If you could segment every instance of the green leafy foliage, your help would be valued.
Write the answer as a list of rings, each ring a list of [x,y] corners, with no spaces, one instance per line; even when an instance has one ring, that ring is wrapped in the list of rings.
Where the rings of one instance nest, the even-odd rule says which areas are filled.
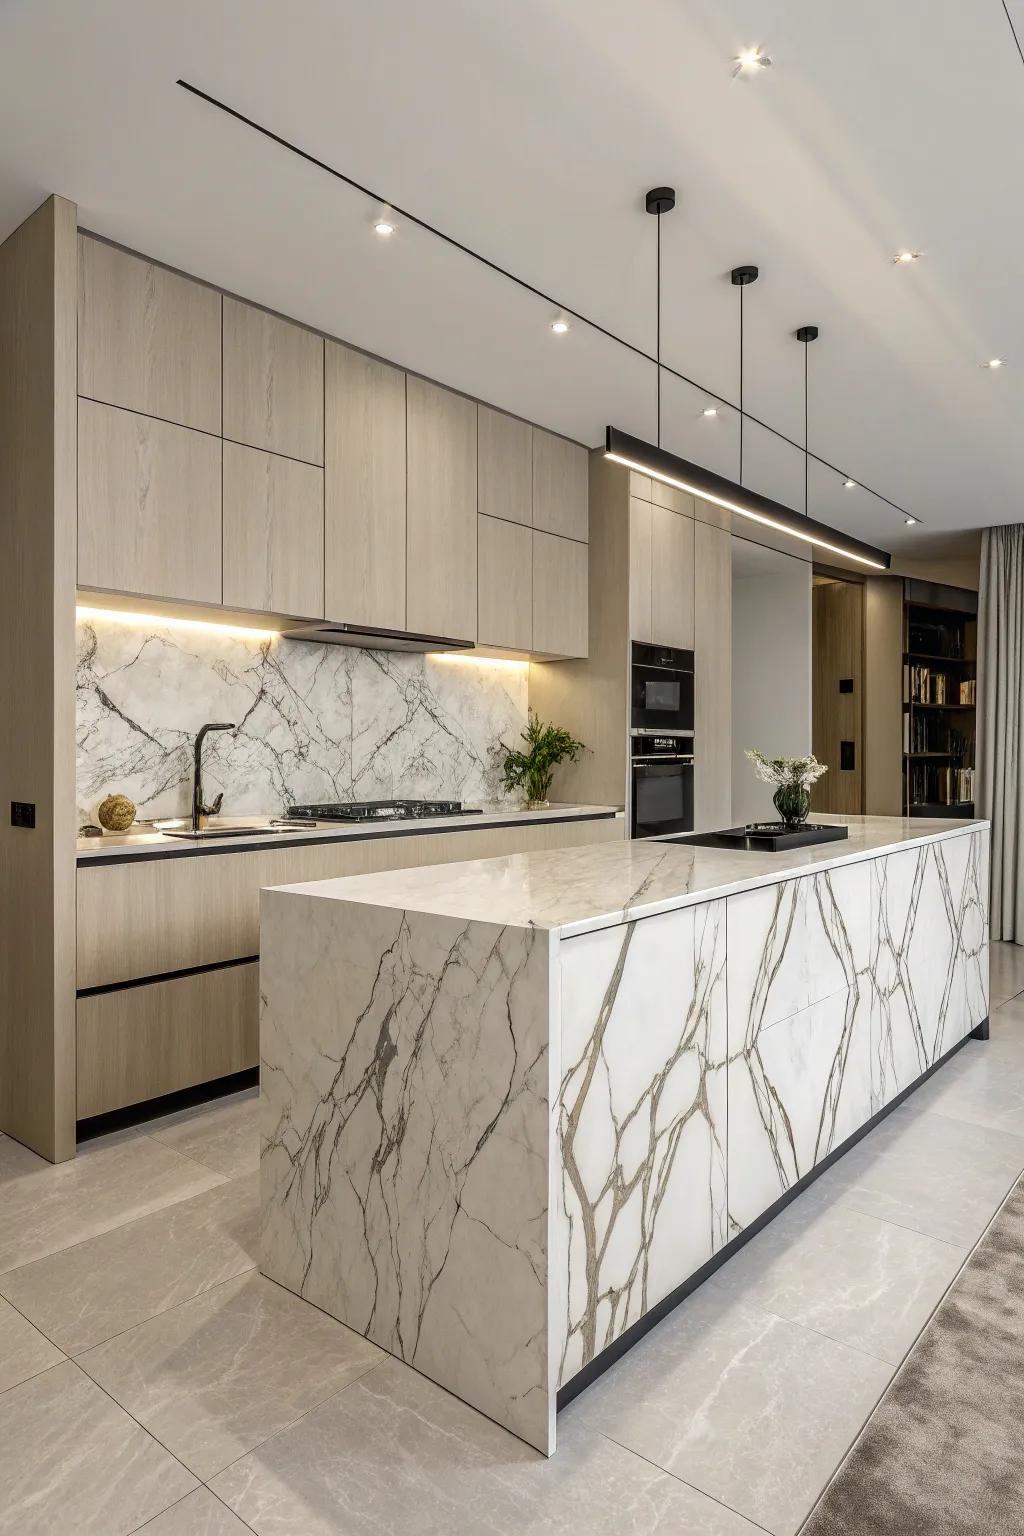
[[[545,724],[531,708],[528,715],[528,724],[521,733],[521,740],[526,743],[527,750],[503,745],[506,754],[503,763],[503,787],[508,794],[524,790],[530,802],[544,802],[548,797],[554,768],[564,760],[575,761],[586,747],[566,730],[551,723]]]

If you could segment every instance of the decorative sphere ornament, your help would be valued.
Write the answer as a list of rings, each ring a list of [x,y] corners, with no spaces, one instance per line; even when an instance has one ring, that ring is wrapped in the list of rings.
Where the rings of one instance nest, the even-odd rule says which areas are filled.
[[[98,808],[97,815],[100,825],[106,830],[112,832],[124,832],[133,825],[136,813],[136,805],[124,794],[114,794],[106,797]]]

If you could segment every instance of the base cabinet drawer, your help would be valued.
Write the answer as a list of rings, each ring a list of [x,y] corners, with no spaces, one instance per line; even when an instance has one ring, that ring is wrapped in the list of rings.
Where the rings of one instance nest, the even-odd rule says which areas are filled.
[[[259,997],[258,961],[163,981],[147,983],[77,999],[77,1117],[81,1119],[119,1109],[258,1065]]]

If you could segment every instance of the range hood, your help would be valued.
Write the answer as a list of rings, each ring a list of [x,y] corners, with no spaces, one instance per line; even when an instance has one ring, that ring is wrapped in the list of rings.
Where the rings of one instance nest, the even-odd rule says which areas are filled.
[[[414,652],[418,653],[473,649],[475,642],[470,640],[390,630],[354,624],[323,621],[303,625],[281,631],[283,638],[323,644],[342,645],[370,650]]]

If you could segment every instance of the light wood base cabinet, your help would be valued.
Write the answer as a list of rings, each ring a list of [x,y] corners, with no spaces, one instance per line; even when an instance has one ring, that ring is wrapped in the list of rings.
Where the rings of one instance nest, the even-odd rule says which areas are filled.
[[[77,1118],[88,1118],[238,1072],[258,1064],[258,961],[79,998],[77,1005]]]

